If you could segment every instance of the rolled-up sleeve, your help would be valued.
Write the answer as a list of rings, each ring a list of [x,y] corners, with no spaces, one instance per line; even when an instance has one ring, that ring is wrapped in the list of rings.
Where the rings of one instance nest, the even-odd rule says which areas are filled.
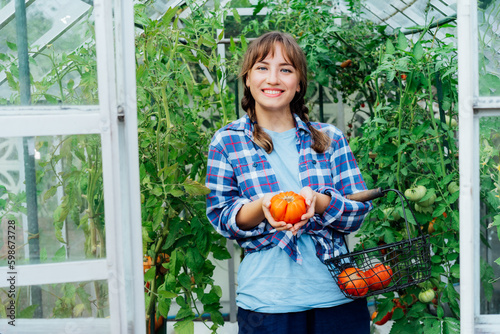
[[[218,233],[227,238],[236,239],[252,237],[260,235],[264,232],[266,223],[263,222],[250,230],[241,230],[236,223],[236,217],[241,207],[245,204],[251,202],[251,200],[240,195],[238,184],[233,167],[229,162],[222,149],[219,145],[210,145],[209,149],[207,165],[206,185],[211,191],[206,198],[206,213],[208,218]]]
[[[359,169],[354,156],[345,137],[341,135],[332,142],[333,150],[331,157],[330,162],[334,184],[334,187],[324,186],[317,189],[318,193],[328,194],[331,198],[330,204],[322,215],[318,223],[332,228],[341,232],[348,233],[353,232],[359,229],[364,219],[372,208],[372,201],[363,202],[359,202],[348,199],[344,196],[366,190],[366,186]]]

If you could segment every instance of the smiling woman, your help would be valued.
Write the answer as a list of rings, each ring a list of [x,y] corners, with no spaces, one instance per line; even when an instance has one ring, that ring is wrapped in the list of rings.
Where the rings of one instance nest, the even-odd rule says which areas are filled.
[[[328,333],[333,330],[368,334],[370,318],[365,299],[355,301],[345,298],[334,282],[323,262],[333,256],[347,252],[341,234],[357,231],[371,207],[371,202],[359,202],[348,200],[345,196],[365,189],[365,185],[343,132],[332,125],[310,121],[304,99],[307,88],[307,69],[305,54],[291,36],[280,32],[271,32],[261,36],[250,44],[246,52],[240,76],[245,87],[241,104],[247,115],[225,126],[215,134],[209,147],[206,183],[211,192],[207,196],[207,216],[216,230],[225,237],[236,240],[245,251],[245,256],[239,268],[237,298],[239,331],[244,332],[273,333]],[[271,214],[271,197],[282,192],[294,192],[304,199],[304,213],[292,221]]]
[[[290,111],[290,104],[296,93],[300,92],[299,77],[298,72],[290,62],[284,56],[281,44],[277,44],[274,51],[274,55],[268,54],[266,58],[260,61],[256,62],[247,75],[246,80],[246,84],[255,100],[255,108],[257,114],[268,113],[273,113],[266,117],[262,117],[263,122],[269,118],[279,120],[286,116],[284,120],[293,121]],[[281,122],[277,123],[269,123],[269,130],[280,130],[279,127],[285,125]]]

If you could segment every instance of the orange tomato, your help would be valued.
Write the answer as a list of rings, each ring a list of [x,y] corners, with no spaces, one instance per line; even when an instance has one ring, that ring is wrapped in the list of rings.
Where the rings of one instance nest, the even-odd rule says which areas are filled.
[[[384,288],[388,286],[392,279],[393,272],[390,266],[379,263],[372,268],[364,272],[364,277],[365,275],[370,290],[379,290]]]
[[[363,272],[357,268],[351,267],[341,272],[338,276],[338,285],[340,289],[344,291],[348,294],[354,296],[363,296],[367,294],[368,290],[368,285],[365,279]]]
[[[352,64],[352,60],[348,59],[346,60],[345,61],[341,63],[340,67],[343,68],[345,68],[351,65]]]
[[[271,198],[270,212],[273,218],[277,221],[283,221],[289,224],[294,224],[298,223],[301,219],[302,215],[306,213],[306,205],[304,197],[291,191],[283,192],[276,195]]]

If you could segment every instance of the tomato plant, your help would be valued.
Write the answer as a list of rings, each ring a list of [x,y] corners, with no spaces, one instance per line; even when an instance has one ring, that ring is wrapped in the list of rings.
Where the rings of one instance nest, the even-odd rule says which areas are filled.
[[[295,224],[301,221],[301,217],[306,213],[306,205],[305,200],[302,196],[291,191],[283,192],[273,196],[271,199],[270,210],[271,214],[276,221],[283,221],[289,224]]]
[[[354,296],[363,296],[367,294],[368,290],[368,285],[366,280],[362,271],[357,268],[349,267],[342,271],[337,277],[338,281],[338,285],[340,289],[344,291],[348,294]]]
[[[420,232],[417,223],[431,222],[434,217],[439,217],[431,226],[436,230],[428,238],[432,254],[431,261],[431,277],[437,290],[437,313],[433,313],[416,297],[422,288],[410,286],[390,294],[376,295],[376,300],[381,306],[379,313],[386,314],[395,306],[393,300],[396,296],[402,307],[396,305],[392,318],[394,322],[391,332],[421,332],[423,316],[427,327],[442,326],[443,319],[453,324],[459,321],[459,295],[452,285],[459,282],[459,265],[456,261],[459,256],[459,224],[458,203],[459,193],[447,185],[459,181],[456,128],[445,122],[445,115],[456,118],[458,108],[455,47],[452,43],[426,40],[425,28],[419,38],[410,41],[404,34],[398,33],[387,39],[377,68],[366,78],[377,83],[374,115],[364,122],[355,138],[350,139],[350,145],[357,159],[368,188],[396,189],[404,193],[410,203],[405,203],[405,212],[396,197],[389,193],[386,197],[374,200],[374,207],[359,231],[360,243],[377,245],[380,241],[389,244],[408,239],[408,231],[413,238]],[[385,218],[385,209],[394,207],[398,203],[402,218],[406,215],[407,221],[403,224],[399,221]],[[426,234],[429,230],[427,223],[421,231]],[[405,80],[397,73],[405,73]]]
[[[390,266],[379,263],[372,268],[364,272],[364,277],[365,275],[370,290],[379,290],[384,288],[388,286],[392,279],[393,272]]]
[[[222,61],[217,52],[217,29],[221,28],[223,10],[217,11],[207,17],[203,7],[192,8],[191,14],[181,23],[177,16],[182,9],[171,7],[159,21],[149,18],[147,5],[136,4],[136,22],[141,23],[142,29],[136,40],[138,126],[140,165],[142,230],[145,261],[145,286],[146,318],[151,319],[159,314],[165,318],[171,314],[171,307],[176,310],[175,330],[181,332],[193,327],[193,321],[208,313],[212,325],[203,322],[213,333],[224,323],[220,303],[222,291],[213,278],[215,267],[211,259],[224,260],[230,257],[226,247],[227,240],[217,233],[206,217],[205,196],[209,190],[204,185],[206,173],[206,154],[212,134],[231,119],[235,119],[233,103],[228,87],[223,85]]]

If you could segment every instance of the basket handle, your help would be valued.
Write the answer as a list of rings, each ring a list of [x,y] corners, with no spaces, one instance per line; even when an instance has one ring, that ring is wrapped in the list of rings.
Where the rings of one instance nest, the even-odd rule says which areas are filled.
[[[364,202],[372,200],[378,198],[382,197],[386,194],[385,193],[382,189],[383,188],[378,188],[374,189],[366,190],[360,192],[344,196],[348,199],[360,202]]]
[[[418,233],[423,236],[423,233],[421,227],[416,218],[413,212],[410,207],[410,203],[409,203],[407,198],[398,190],[394,189],[387,189],[383,190],[381,187],[373,189],[367,190],[345,196],[347,199],[362,202],[370,201],[371,200],[385,196],[386,193],[390,191],[396,192],[400,198],[403,210],[404,219],[405,219],[407,233],[411,244],[411,234],[409,229],[408,220],[406,215],[405,204],[405,200],[411,214],[416,222]],[[425,237],[423,242],[426,242]]]

